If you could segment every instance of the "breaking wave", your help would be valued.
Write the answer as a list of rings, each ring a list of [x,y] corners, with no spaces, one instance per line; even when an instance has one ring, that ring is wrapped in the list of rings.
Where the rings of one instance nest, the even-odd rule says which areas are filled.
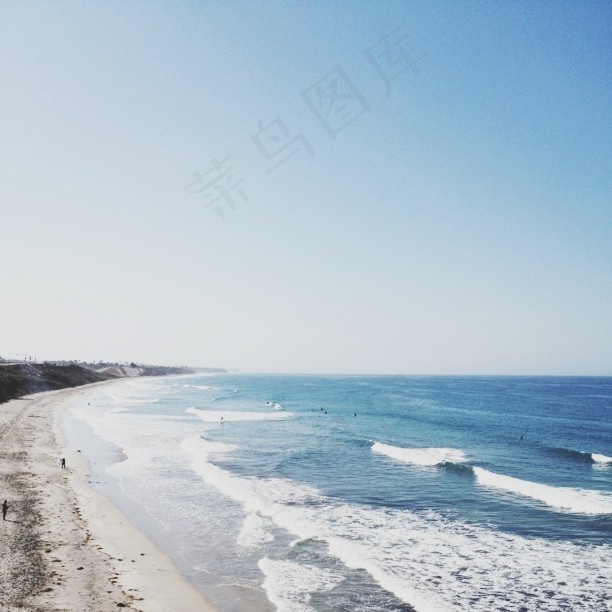
[[[450,463],[460,464],[467,461],[467,456],[463,451],[450,448],[410,448],[396,447],[379,442],[375,442],[372,446],[372,451],[378,453],[383,454],[393,459],[414,465],[425,466],[433,466]]]
[[[277,420],[289,418],[291,415],[287,412],[277,411],[273,413],[257,412],[233,411],[205,410],[192,407],[186,409],[187,413],[195,415],[203,421],[210,423],[228,422],[249,421]]]
[[[566,448],[560,447],[556,447],[551,450],[556,454],[568,458],[589,463],[598,463],[603,464],[612,463],[612,458],[603,454],[594,453]]]
[[[552,486],[524,480],[491,472],[479,467],[474,467],[473,470],[479,485],[507,491],[517,495],[537,500],[555,509],[578,514],[598,515],[603,514],[612,514],[612,494],[598,491],[576,488]]]

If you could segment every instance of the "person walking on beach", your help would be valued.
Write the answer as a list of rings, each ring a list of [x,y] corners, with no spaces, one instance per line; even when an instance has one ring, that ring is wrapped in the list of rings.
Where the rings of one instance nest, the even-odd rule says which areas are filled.
[[[66,468],[66,462],[65,458],[61,458],[60,464],[61,462],[61,468],[64,469]]]
[[[6,516],[8,509],[8,503],[6,499],[5,499],[2,505],[2,510],[3,520],[6,520]]]

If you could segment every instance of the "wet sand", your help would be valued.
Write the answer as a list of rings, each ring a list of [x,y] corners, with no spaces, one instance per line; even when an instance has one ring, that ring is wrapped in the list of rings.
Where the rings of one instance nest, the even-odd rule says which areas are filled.
[[[170,559],[145,535],[134,527],[114,505],[87,485],[88,471],[87,461],[77,452],[64,451],[59,419],[67,400],[83,392],[84,386],[60,391],[37,394],[0,405],[0,502],[8,500],[7,521],[0,520],[0,609],[7,612],[106,612],[126,609],[144,612],[207,612],[215,610],[193,586],[185,581]],[[59,460],[66,457],[66,469],[62,469]]]

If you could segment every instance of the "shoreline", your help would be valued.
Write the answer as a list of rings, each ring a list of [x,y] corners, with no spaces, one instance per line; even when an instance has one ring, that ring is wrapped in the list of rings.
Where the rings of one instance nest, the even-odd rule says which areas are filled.
[[[60,420],[70,399],[95,386],[113,384],[112,380],[79,387],[41,393],[10,401],[0,406],[0,496],[9,502],[7,520],[0,523],[0,607],[6,611],[18,610],[22,611],[61,610],[67,612],[109,612],[119,608],[144,612],[214,612],[215,608],[195,587],[186,581],[170,558],[146,535],[131,523],[112,502],[88,485],[89,464],[79,451],[63,450],[65,442]],[[58,462],[65,456],[67,469],[63,470]]]

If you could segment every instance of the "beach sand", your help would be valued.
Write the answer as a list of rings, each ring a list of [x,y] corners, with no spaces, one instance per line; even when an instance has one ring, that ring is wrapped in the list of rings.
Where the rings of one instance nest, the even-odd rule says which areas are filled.
[[[205,612],[215,610],[195,588],[184,580],[170,559],[145,535],[134,527],[114,505],[88,485],[88,465],[81,453],[64,451],[59,418],[68,400],[92,386],[114,384],[110,381],[59,391],[37,394],[0,405],[0,502],[8,500],[6,521],[0,520],[0,611],[104,612],[125,609],[147,612]],[[59,460],[66,457],[66,469],[62,469]]]

